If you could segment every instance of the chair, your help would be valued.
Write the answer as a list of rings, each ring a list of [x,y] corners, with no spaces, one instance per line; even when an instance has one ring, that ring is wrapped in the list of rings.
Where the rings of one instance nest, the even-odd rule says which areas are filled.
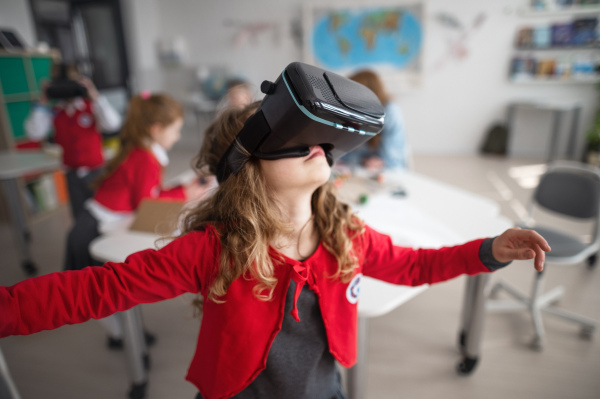
[[[531,228],[541,234],[548,242],[552,250],[546,254],[546,264],[576,264],[587,260],[590,270],[595,266],[596,255],[600,248],[600,169],[574,162],[558,162],[549,165],[546,173],[542,176],[530,202],[528,211],[529,217],[520,227]],[[486,306],[487,311],[512,311],[527,310],[531,313],[536,334],[531,344],[534,349],[539,350],[543,349],[545,333],[541,315],[541,311],[581,325],[581,337],[592,338],[597,323],[591,319],[553,306],[565,292],[562,285],[542,294],[545,268],[543,272],[536,272],[530,298],[506,282],[500,281],[492,287],[489,298],[494,298],[499,290],[504,290],[517,301],[505,301],[488,299]],[[531,223],[534,209],[549,211],[563,220],[568,219],[574,221],[589,222],[593,225],[592,240],[588,243],[564,231]]]

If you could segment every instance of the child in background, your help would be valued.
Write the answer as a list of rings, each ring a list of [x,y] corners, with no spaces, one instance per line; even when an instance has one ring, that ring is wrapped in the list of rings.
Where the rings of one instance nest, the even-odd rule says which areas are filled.
[[[50,108],[44,86],[39,101],[35,106],[25,122],[25,128],[28,138],[34,141],[43,141],[54,127],[55,135],[55,142],[62,147],[63,164],[67,169],[66,176],[72,214],[75,221],[83,209],[83,203],[93,195],[93,191],[90,187],[90,183],[100,174],[104,161],[102,150],[102,140],[101,131],[112,132],[118,131],[121,125],[121,117],[104,97],[97,90],[92,81],[79,74],[74,66],[56,64],[53,68],[53,78],[63,78],[77,81],[87,89],[87,97],[77,97],[61,101]]]
[[[233,79],[228,82],[226,94],[217,106],[218,113],[230,107],[237,108],[242,108],[248,105],[254,101],[254,95],[252,91],[250,83],[242,79]]]
[[[212,196],[199,203],[186,217],[182,235],[160,250],[146,250],[129,256],[124,263],[107,263],[103,266],[29,279],[11,287],[0,288],[0,337],[15,334],[26,334],[106,316],[140,304],[154,302],[191,292],[202,298],[202,321],[196,351],[186,378],[200,390],[197,398],[267,398],[318,399],[344,398],[335,360],[349,368],[356,362],[358,284],[362,274],[392,283],[413,286],[447,280],[462,274],[474,274],[493,271],[514,259],[535,259],[535,268],[541,271],[548,246],[543,238],[532,230],[510,229],[498,237],[476,240],[459,246],[436,249],[415,249],[393,245],[389,236],[376,232],[353,214],[351,208],[337,199],[330,177],[331,169],[322,146],[311,146],[308,156],[270,160],[259,159],[247,153],[239,172],[224,179]],[[225,110],[207,129],[196,167],[217,174],[219,162],[257,106],[253,104],[245,108]]]
[[[398,105],[394,102],[390,100],[390,96],[386,92],[382,82],[378,75],[369,70],[364,70],[350,76],[349,79],[362,84],[374,92],[385,108],[385,124],[382,132],[362,146],[343,157],[342,161],[349,163],[359,163],[368,169],[378,169],[407,168],[409,165],[409,154],[408,147],[406,143],[406,135],[402,113]]]
[[[120,149],[116,156],[108,162],[103,172],[94,184],[97,190],[94,196],[85,203],[84,208],[67,238],[65,270],[79,270],[87,266],[103,264],[92,258],[89,251],[90,242],[100,235],[123,227],[121,222],[133,214],[143,198],[160,198],[180,200],[195,199],[205,192],[205,188],[195,179],[187,187],[179,186],[166,191],[161,188],[162,172],[169,162],[167,152],[180,138],[180,133],[183,123],[183,109],[179,103],[167,95],[144,93],[131,99],[126,119],[120,134]],[[108,347],[116,350],[122,346],[122,331],[116,317],[110,317],[101,321],[109,332]],[[147,333],[147,339],[151,339]]]

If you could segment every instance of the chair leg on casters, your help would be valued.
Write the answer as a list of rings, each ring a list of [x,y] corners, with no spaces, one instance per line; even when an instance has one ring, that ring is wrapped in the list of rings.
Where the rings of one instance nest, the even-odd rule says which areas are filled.
[[[560,309],[548,306],[541,309],[555,316],[560,317],[566,320],[580,324],[581,326],[580,336],[585,339],[591,339],[595,331],[597,324],[593,319],[567,311]]]
[[[532,307],[531,311],[533,324],[535,331],[535,335],[531,343],[532,349],[539,351],[543,350],[545,334],[545,330],[541,316],[540,308]]]
[[[540,293],[543,289],[544,278],[543,271],[538,271],[535,277],[532,289],[530,309],[535,330],[535,335],[531,343],[532,348],[536,350],[541,351],[543,348],[545,332],[541,315]]]
[[[542,311],[546,312],[569,321],[577,323],[581,325],[580,336],[585,339],[591,339],[596,331],[597,323],[595,320],[552,306],[558,302],[565,291],[562,286],[556,287],[543,294],[544,277],[543,271],[536,273],[531,292],[531,297],[528,298],[508,283],[500,281],[495,284],[490,292],[489,297],[494,297],[501,289],[505,291],[517,300],[491,300],[486,303],[486,309],[489,311],[507,311],[530,310],[533,324],[535,330],[535,334],[531,342],[531,347],[536,350],[542,351],[545,341],[545,331],[541,314]],[[594,263],[596,255],[592,255],[590,258],[594,257]]]

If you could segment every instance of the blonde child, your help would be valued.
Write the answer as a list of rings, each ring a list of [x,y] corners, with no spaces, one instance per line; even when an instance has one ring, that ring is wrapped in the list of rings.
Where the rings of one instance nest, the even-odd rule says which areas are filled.
[[[364,275],[403,285],[431,284],[461,275],[489,272],[514,259],[535,259],[535,267],[540,270],[549,247],[543,238],[531,230],[510,229],[494,239],[480,239],[458,246],[439,249],[415,249],[395,246],[389,237],[370,228],[354,215],[350,206],[339,201],[329,180],[331,170],[322,147],[312,146],[307,156],[264,161],[248,154],[240,171],[222,181],[211,197],[198,204],[186,217],[182,235],[160,250],[147,250],[130,255],[124,263],[107,263],[103,266],[45,276],[0,289],[0,336],[26,334],[106,316],[138,305],[172,298],[187,292],[197,293],[202,300],[202,321],[196,351],[186,378],[199,389],[198,398],[344,398],[334,360],[348,368],[356,362],[357,316],[356,290],[349,289]],[[196,165],[216,173],[220,160],[257,106],[253,104],[245,108],[225,110],[208,128]]]

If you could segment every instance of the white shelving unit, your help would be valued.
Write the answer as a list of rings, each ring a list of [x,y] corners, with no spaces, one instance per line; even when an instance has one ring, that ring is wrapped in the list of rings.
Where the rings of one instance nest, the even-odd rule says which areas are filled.
[[[552,19],[556,21],[558,17],[569,18],[591,15],[600,15],[600,5],[590,5],[586,6],[575,6],[542,10],[529,7],[520,8],[516,11],[518,16],[524,18],[543,18]],[[600,80],[600,75],[580,76],[566,78],[556,77],[537,77],[533,76],[519,77],[509,76],[509,82],[514,84],[523,85],[558,85],[581,84],[597,84]],[[514,50],[514,54],[540,53],[546,56],[554,53],[564,55],[569,55],[583,54],[592,55],[596,53],[600,53],[600,42],[597,42],[592,45],[580,46],[517,47]]]
[[[567,79],[555,78],[510,78],[509,81],[514,84],[525,85],[546,85],[553,84],[551,85],[582,84],[595,84],[600,82],[600,77],[595,77],[587,79],[589,78],[584,79],[572,78]]]
[[[521,8],[517,10],[517,14],[522,17],[552,17],[573,16],[577,16],[591,14],[600,14],[600,6],[594,5],[589,6],[575,6],[567,8],[560,8],[544,10],[534,9],[530,7]]]

